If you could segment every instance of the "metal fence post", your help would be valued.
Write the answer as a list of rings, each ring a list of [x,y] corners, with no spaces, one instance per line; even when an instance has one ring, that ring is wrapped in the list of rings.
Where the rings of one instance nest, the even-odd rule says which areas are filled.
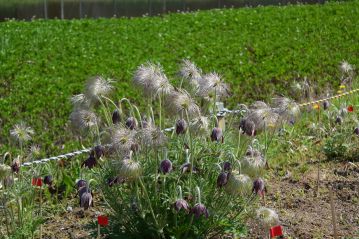
[[[61,0],[61,19],[64,19],[64,0]]]
[[[47,19],[48,17],[47,1],[48,0],[44,0],[44,18]]]

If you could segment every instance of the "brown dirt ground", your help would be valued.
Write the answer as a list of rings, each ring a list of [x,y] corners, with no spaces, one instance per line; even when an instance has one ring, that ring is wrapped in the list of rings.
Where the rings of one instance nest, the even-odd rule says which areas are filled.
[[[326,162],[320,163],[320,179],[319,188],[317,188],[318,174],[318,164],[314,163],[308,162],[309,168],[306,172],[298,176],[293,176],[289,171],[286,176],[281,177],[272,172],[271,180],[267,181],[267,188],[266,203],[261,202],[262,205],[273,209],[279,214],[280,220],[283,227],[286,238],[333,238],[333,227],[329,192],[329,188],[332,188],[336,219],[339,238],[344,238],[359,239],[359,163]],[[48,219],[43,228],[44,234],[43,238],[52,239],[80,239],[91,238],[91,231],[88,227],[89,223],[96,221],[96,215],[105,210],[101,205],[101,200],[95,194],[94,201],[98,203],[92,208],[85,212],[77,207],[77,200],[75,197],[71,202],[74,208],[73,212],[65,212]],[[249,223],[250,238],[265,238],[257,228],[256,221],[254,220]]]
[[[299,179],[294,179],[289,171],[286,177],[273,176],[268,183],[268,193],[266,197],[266,206],[275,210],[279,215],[281,223],[283,227],[286,238],[333,238],[333,228],[329,189],[332,188],[333,201],[337,223],[338,238],[359,238],[359,163],[326,162],[321,164],[319,188],[318,187],[318,164],[312,164],[309,170],[301,175]],[[254,226],[255,222],[251,222],[253,238],[262,238],[259,233],[254,231],[256,227]]]

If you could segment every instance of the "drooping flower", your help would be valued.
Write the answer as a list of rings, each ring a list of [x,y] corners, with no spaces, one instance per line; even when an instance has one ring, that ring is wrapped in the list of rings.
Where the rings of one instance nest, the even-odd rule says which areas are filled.
[[[128,129],[132,130],[136,128],[137,126],[137,121],[134,117],[130,117],[126,120],[125,124]]]
[[[115,109],[113,112],[112,116],[112,120],[113,124],[119,124],[121,121],[121,117],[120,113],[118,109]]]
[[[337,124],[341,124],[342,122],[343,121],[341,116],[337,116],[335,121]]]
[[[263,196],[265,192],[265,184],[263,179],[259,178],[257,179],[253,182],[253,187],[252,191],[257,194],[260,194],[258,195]]]
[[[50,175],[46,175],[43,180],[44,184],[48,184],[46,185],[51,186],[53,182],[52,176]]]
[[[174,204],[174,207],[177,212],[178,212],[182,209],[186,212],[188,213],[190,210],[189,206],[186,200],[182,199],[178,199]]]
[[[268,208],[262,207],[257,210],[257,218],[260,222],[265,228],[269,228],[275,226],[279,224],[279,218],[277,213],[273,210]]]
[[[329,109],[330,105],[330,102],[326,100],[326,101],[323,102],[323,106],[324,110],[325,110]]]
[[[213,129],[211,135],[211,141],[215,141],[218,142],[222,140],[223,142],[223,133],[221,128],[217,127],[216,127],[214,128]]]
[[[80,179],[76,182],[76,186],[78,190],[83,187],[86,187],[87,185],[87,181],[82,179]]]
[[[104,146],[100,145],[96,145],[92,150],[94,152],[94,156],[98,159],[105,155],[106,151],[106,148]]]
[[[32,139],[32,135],[34,134],[34,130],[30,127],[26,126],[24,122],[19,123],[21,124],[15,124],[14,128],[11,130],[10,131],[10,135],[14,138],[19,142],[21,143],[29,141]]]
[[[182,134],[184,134],[186,132],[187,128],[187,124],[185,120],[184,119],[180,119],[176,121],[176,123],[175,127],[176,133],[177,135]]]
[[[114,82],[110,79],[105,79],[100,76],[96,76],[96,77],[91,78],[86,82],[85,91],[85,95],[88,100],[92,103],[97,103],[100,99],[101,96],[108,96],[113,89],[112,83]]]
[[[217,178],[217,187],[221,188],[222,187],[226,185],[228,181],[228,177],[229,173],[225,172],[221,172]]]
[[[209,214],[207,209],[204,204],[198,203],[197,204],[196,203],[192,209],[191,208],[191,213],[194,214],[196,219],[199,219],[202,215],[206,217],[207,219],[209,216]]]
[[[232,166],[230,162],[227,161],[223,163],[223,171],[226,172],[231,172],[232,168]]]
[[[97,160],[96,160],[94,151],[93,150],[90,154],[89,158],[88,158],[81,164],[82,168],[84,166],[89,168],[90,169],[96,166],[97,164]]]
[[[11,165],[11,169],[13,173],[19,173],[21,165],[20,162],[20,158],[18,157],[14,159]]]
[[[166,174],[172,171],[172,163],[169,159],[165,159],[161,161],[160,166],[160,171],[165,174]]]
[[[359,136],[359,127],[357,127],[354,129],[354,133],[358,136]]]

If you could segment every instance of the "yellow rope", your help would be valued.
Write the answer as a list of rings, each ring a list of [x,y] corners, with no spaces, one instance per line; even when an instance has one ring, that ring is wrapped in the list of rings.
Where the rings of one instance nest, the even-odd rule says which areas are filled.
[[[336,95],[326,98],[310,102],[299,104],[299,107],[307,106],[310,105],[323,102],[324,101],[338,98],[348,95],[352,94],[359,91],[359,87],[358,89],[351,90],[340,94]]]

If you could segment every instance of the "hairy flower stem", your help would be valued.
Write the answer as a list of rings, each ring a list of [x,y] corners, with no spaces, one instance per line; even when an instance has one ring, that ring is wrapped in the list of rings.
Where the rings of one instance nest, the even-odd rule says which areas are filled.
[[[106,121],[108,126],[111,126],[112,125],[112,121],[110,119],[110,115],[111,115],[109,111],[108,112],[108,108],[107,104],[104,103],[101,99],[101,97],[98,97],[99,100],[103,108],[102,109],[103,112],[105,116]]]
[[[161,131],[162,128],[162,93],[160,93],[159,98],[159,127]]]
[[[139,179],[140,186],[142,187],[142,191],[143,190],[148,201],[148,203],[150,210],[152,216],[154,220],[156,228],[159,229],[159,224],[154,213],[151,203],[151,201],[148,194],[147,190],[143,183],[141,176]],[[162,239],[162,236],[164,239],[164,236],[162,232],[157,231]]]
[[[238,140],[237,149],[236,156],[239,157],[240,148],[241,138],[241,129],[239,129],[238,132]]]

